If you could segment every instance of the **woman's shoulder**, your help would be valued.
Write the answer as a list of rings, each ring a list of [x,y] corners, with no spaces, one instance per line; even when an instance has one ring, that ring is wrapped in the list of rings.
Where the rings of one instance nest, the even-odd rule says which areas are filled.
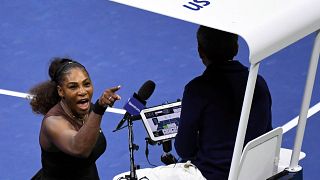
[[[67,118],[66,114],[59,103],[58,102],[55,106],[50,109],[43,119],[43,121],[42,126],[52,129],[58,129],[62,128],[75,129]]]
[[[58,116],[59,115],[55,116],[50,116],[44,119],[43,120],[42,125],[46,130],[46,132],[57,132],[61,131],[65,129],[75,129],[71,123],[63,116]]]
[[[60,116],[64,114],[64,112],[60,104],[61,103],[58,103],[50,109],[46,114],[44,117],[44,119],[45,119],[51,116]]]

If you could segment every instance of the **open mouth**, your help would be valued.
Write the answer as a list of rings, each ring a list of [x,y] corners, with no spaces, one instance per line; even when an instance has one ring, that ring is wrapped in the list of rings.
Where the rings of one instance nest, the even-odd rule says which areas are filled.
[[[89,108],[90,102],[89,104],[89,99],[82,99],[77,102],[77,106],[82,110],[88,110]]]

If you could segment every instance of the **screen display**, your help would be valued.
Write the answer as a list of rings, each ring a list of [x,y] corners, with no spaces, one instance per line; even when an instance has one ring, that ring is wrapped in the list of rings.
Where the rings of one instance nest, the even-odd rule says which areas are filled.
[[[181,110],[181,105],[177,106],[175,106],[157,110],[146,112],[144,114],[147,122],[155,138],[156,137],[164,136],[177,133],[178,129],[180,116]]]

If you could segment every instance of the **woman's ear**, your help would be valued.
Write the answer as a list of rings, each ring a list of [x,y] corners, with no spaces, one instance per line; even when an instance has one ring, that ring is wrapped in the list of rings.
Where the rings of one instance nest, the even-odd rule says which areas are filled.
[[[63,99],[64,97],[64,92],[60,85],[58,85],[57,88],[58,93],[61,98]]]

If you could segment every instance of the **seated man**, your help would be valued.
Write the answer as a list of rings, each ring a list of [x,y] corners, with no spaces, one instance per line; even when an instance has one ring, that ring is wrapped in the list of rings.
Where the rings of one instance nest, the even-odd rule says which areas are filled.
[[[239,61],[232,60],[238,52],[238,36],[233,34],[202,26],[197,31],[198,49],[199,55],[206,68],[203,74],[189,82],[185,87],[182,102],[182,110],[178,133],[175,139],[175,146],[177,154],[184,160],[191,160],[208,180],[224,180],[228,178],[237,131],[249,72],[247,67],[243,66]],[[271,130],[272,130],[271,119],[271,95],[264,79],[258,75],[245,140],[245,143]]]

